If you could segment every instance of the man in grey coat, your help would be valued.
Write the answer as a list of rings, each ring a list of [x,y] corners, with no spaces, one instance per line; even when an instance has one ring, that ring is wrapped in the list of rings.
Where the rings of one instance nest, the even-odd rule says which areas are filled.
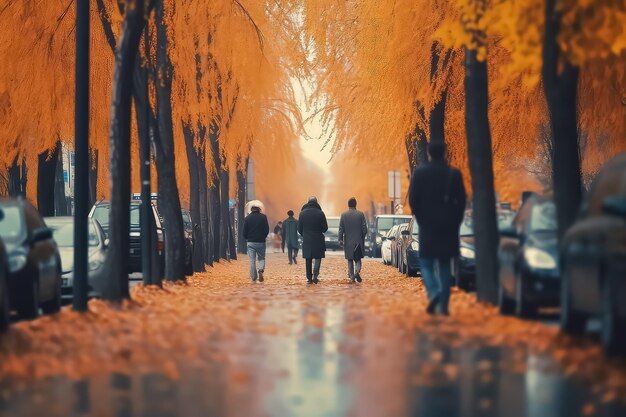
[[[286,246],[288,253],[289,265],[297,264],[297,256],[299,247],[298,236],[298,221],[294,217],[294,212],[291,210],[289,210],[287,219],[283,221],[282,234],[282,238],[283,252]]]
[[[340,219],[338,239],[341,245],[343,245],[345,257],[348,263],[348,274],[352,282],[363,282],[360,274],[365,245],[365,239],[367,235],[367,222],[364,214],[356,208],[357,204],[356,198],[352,197],[348,202],[349,209],[342,214]]]

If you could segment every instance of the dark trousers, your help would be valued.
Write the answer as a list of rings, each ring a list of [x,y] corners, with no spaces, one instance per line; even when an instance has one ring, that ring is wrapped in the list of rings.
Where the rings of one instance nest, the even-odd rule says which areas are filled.
[[[289,264],[292,264],[294,260],[297,256],[299,248],[297,246],[295,247],[288,246],[287,248],[289,261]]]
[[[307,257],[306,262],[306,276],[308,280],[312,280],[313,276],[317,277],[319,275],[321,264],[322,259],[315,259],[315,264],[313,268],[313,259]]]

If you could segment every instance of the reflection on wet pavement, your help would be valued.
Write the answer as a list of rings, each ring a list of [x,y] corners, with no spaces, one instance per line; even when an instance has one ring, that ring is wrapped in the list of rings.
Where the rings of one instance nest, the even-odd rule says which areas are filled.
[[[175,380],[158,373],[138,374],[133,372],[94,376],[76,381],[58,377],[32,382],[0,381],[0,416],[7,416],[189,417],[196,416],[369,416],[480,417],[493,416],[524,417],[626,416],[626,408],[615,403],[604,404],[585,383],[566,378],[548,357],[533,355],[517,347],[468,345],[453,347],[423,332],[404,333],[372,314],[366,314],[357,307],[338,303],[314,305],[295,299],[278,298],[263,311],[261,320],[269,326],[279,325],[285,332],[241,332],[227,342],[211,335],[207,347],[228,354],[222,358],[218,355],[204,357],[201,365],[180,360],[178,364],[180,377]],[[337,291],[334,287],[318,291]],[[347,290],[359,291],[356,286]],[[207,335],[188,335],[200,338]]]

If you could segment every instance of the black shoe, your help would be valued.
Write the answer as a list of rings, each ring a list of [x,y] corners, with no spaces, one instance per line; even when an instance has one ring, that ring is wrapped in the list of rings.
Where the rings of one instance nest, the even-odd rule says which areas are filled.
[[[263,282],[264,281],[263,272],[265,271],[259,270],[258,273],[258,280],[259,282]]]
[[[313,283],[317,284],[319,281],[317,277],[318,276],[314,276],[312,280]]]
[[[359,273],[358,272],[355,276],[357,282],[361,283],[362,281],[362,279]]]
[[[292,265],[292,262],[289,262],[289,265]]]
[[[297,261],[295,257],[293,260],[294,265],[295,264],[297,264]]]
[[[429,314],[431,315],[435,313],[435,309],[439,301],[439,296],[435,296],[429,303],[426,310],[427,314]]]
[[[307,280],[307,284],[313,284],[314,283],[313,280],[308,278]]]

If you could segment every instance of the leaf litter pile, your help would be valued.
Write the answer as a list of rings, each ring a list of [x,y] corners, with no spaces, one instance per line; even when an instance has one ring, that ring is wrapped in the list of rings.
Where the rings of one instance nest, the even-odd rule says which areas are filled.
[[[354,375],[381,378],[395,368],[406,373],[406,363],[397,361],[399,351],[406,357],[416,356],[416,339],[427,340],[429,348],[417,372],[409,376],[412,383],[424,385],[454,381],[461,371],[459,365],[445,360],[446,351],[504,346],[508,352],[500,364],[481,359],[471,365],[488,381],[494,368],[505,367],[508,371],[522,373],[531,367],[544,367],[587,384],[599,401],[606,403],[626,398],[626,361],[605,358],[598,343],[586,338],[574,338],[560,334],[557,326],[499,315],[496,308],[475,302],[475,296],[453,289],[449,317],[431,317],[425,314],[426,299],[421,280],[400,275],[394,269],[373,261],[364,262],[363,284],[349,284],[343,258],[333,257],[324,260],[319,285],[305,285],[304,265],[288,266],[283,256],[269,255],[265,283],[250,283],[247,274],[247,259],[221,263],[188,279],[186,283],[165,283],[163,288],[137,286],[132,289],[132,300],[116,306],[96,299],[89,302],[89,313],[79,314],[66,307],[59,314],[14,324],[7,334],[0,336],[0,373],[4,378],[24,382],[62,375],[74,379],[110,373],[161,372],[173,379],[180,378],[180,364],[201,368],[208,363],[222,363],[230,369],[231,382],[241,384],[249,383],[255,357],[254,346],[239,342],[247,337],[279,338],[294,337],[318,344],[323,336],[315,329],[338,328],[344,336],[340,339],[335,353],[356,358],[369,356],[377,359],[355,367]],[[274,375],[279,378],[288,375],[290,369],[277,369]],[[594,404],[588,404],[584,414],[593,414]],[[341,311],[341,319],[334,318],[328,311]],[[543,361],[530,361],[529,357],[549,358]],[[239,360],[248,355],[248,362]]]

